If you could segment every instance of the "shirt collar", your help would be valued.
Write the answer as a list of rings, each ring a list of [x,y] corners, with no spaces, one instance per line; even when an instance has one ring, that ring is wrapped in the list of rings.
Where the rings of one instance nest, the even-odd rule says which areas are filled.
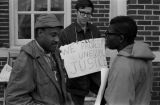
[[[80,25],[76,22],[75,23],[76,31],[79,32],[83,31],[83,30]],[[88,22],[87,21],[86,30],[86,31],[90,30],[90,26]]]

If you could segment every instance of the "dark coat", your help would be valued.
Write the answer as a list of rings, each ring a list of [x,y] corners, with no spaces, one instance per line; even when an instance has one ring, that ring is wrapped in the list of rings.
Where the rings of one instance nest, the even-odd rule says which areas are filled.
[[[67,92],[66,93],[65,79],[60,60],[58,56],[56,56],[56,58],[58,62],[59,74],[60,72],[61,79],[60,83],[56,81],[55,76],[44,57],[44,53],[40,50],[36,43],[36,41],[31,41],[30,43],[24,46],[23,46],[17,59],[12,70],[10,80],[9,80],[6,92],[6,105],[71,105],[70,101],[69,100]]]

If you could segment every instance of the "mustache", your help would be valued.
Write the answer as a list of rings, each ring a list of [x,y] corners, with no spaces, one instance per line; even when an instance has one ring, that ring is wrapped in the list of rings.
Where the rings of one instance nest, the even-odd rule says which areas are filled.
[[[54,41],[50,44],[55,45],[59,44],[59,41]]]

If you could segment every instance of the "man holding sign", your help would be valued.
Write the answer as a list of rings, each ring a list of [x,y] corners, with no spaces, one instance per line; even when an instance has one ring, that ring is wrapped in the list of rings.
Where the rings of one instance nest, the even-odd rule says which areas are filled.
[[[74,48],[76,48],[78,49],[74,43],[73,46],[71,43],[76,42],[79,44],[77,45],[81,45],[82,49],[85,52],[83,49],[83,48],[87,46],[86,44],[82,44],[86,42],[86,40],[91,41],[91,39],[99,38],[100,37],[100,33],[96,26],[93,25],[88,22],[90,19],[92,15],[94,8],[94,7],[91,1],[89,0],[78,0],[75,6],[76,10],[77,17],[77,21],[73,23],[62,31],[60,39],[61,43],[61,45],[66,45],[71,44],[71,45],[67,46],[67,47],[71,49],[70,52],[71,50],[74,54]],[[78,77],[70,78],[67,81],[67,88],[70,93],[71,93],[73,101],[74,101],[75,105],[83,105],[85,96],[91,91],[97,94],[98,92],[101,81],[101,75],[99,71],[87,75]],[[87,53],[88,54],[95,55],[95,52],[94,54],[90,54],[94,51],[87,52],[87,51],[86,52],[85,54],[79,54],[79,58],[81,57],[83,58],[86,53]],[[77,61],[72,64],[75,65],[75,72],[76,70],[77,64],[81,64],[85,62],[77,62]],[[84,63],[93,63],[93,60],[89,59]],[[88,51],[91,50],[88,44]],[[71,57],[76,60],[77,58],[72,56]],[[82,69],[82,66],[79,66],[79,68],[81,67]],[[78,42],[81,41],[83,42]],[[94,65],[96,64],[91,64]],[[93,44],[90,46],[92,46]],[[96,63],[96,60],[95,61]]]

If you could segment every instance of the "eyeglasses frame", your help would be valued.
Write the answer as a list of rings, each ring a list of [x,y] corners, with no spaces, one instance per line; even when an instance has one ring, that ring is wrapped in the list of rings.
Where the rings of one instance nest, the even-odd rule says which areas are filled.
[[[84,16],[88,17],[92,17],[92,13],[87,13],[83,11],[78,10],[78,11],[80,14],[80,15],[84,17]]]

